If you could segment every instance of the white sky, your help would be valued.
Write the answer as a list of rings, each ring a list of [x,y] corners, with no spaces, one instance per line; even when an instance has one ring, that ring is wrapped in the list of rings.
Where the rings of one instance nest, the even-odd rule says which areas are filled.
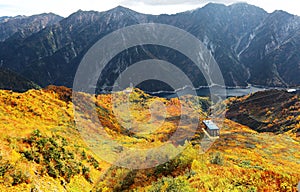
[[[231,4],[237,2],[241,2],[240,0],[25,0],[0,0],[0,16],[4,16],[29,15],[52,12],[65,17],[78,10],[86,10],[105,11],[120,5],[124,6],[139,12],[151,14],[160,14],[165,13],[170,14],[190,10],[201,7],[209,2],[222,3],[227,4]],[[241,0],[244,2],[258,6],[264,9],[269,12],[273,12],[275,10],[283,10],[293,14],[300,15],[300,4],[299,0]]]

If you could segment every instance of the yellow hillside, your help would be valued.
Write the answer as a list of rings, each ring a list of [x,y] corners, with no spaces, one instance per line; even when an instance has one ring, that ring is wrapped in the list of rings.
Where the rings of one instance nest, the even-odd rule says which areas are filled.
[[[97,96],[80,93],[80,97],[89,104],[81,103],[77,106],[90,105],[96,109],[98,120],[109,137],[122,144],[123,148],[148,149],[165,144],[172,133],[179,129],[177,143],[167,142],[167,149],[175,151],[184,149],[182,153],[169,161],[152,168],[138,170],[122,168],[105,162],[100,154],[92,150],[87,140],[80,133],[79,126],[75,124],[71,90],[61,87],[50,87],[44,90],[33,90],[23,93],[17,93],[9,91],[0,90],[0,191],[168,191],[296,191],[296,187],[300,179],[300,141],[293,135],[285,134],[259,133],[237,123],[227,120],[218,124],[221,128],[221,136],[206,153],[201,154],[201,146],[195,141],[203,135],[198,129],[191,142],[181,141],[192,129],[193,122],[205,118],[205,111],[200,107],[193,107],[197,101],[206,106],[209,102],[207,98],[184,97],[181,104],[177,98],[169,100],[150,96],[139,90],[134,90],[128,99],[133,103],[130,109],[130,116],[127,108],[123,106],[127,99],[124,92],[113,95],[106,94]],[[76,121],[87,122],[83,126],[93,135],[98,134],[97,129],[88,126],[90,121],[94,120],[89,112],[78,114]],[[106,160],[114,160],[122,150],[108,144],[108,151]],[[187,119],[184,124],[178,125],[180,113]],[[152,107],[155,113],[150,115]],[[181,111],[185,107],[190,110]],[[125,157],[130,160],[131,156]]]

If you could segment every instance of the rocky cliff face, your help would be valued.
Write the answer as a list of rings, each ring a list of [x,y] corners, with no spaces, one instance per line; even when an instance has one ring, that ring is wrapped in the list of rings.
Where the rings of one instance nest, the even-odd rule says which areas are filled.
[[[27,16],[5,17],[1,17],[0,20],[0,41],[4,41],[8,39],[13,36],[16,36],[13,38],[25,38],[36,32],[40,31],[48,26],[52,25],[63,19],[63,18],[57,15],[50,13],[49,14],[45,14],[35,15],[27,17]]]
[[[282,11],[275,11],[266,18],[261,25],[254,30],[251,35],[252,39],[247,47],[241,53],[241,62],[245,64],[250,70],[251,76],[250,80],[253,84],[277,86],[287,85],[299,85],[300,79],[296,77],[299,72],[299,62],[300,64],[299,55],[299,40],[300,18]]]
[[[217,4],[209,4],[202,8],[172,15],[157,15],[159,16],[141,14],[123,7],[118,7],[105,12],[79,11],[58,22],[48,26],[41,30],[28,36],[14,35],[13,44],[10,38],[0,44],[0,59],[3,66],[19,73],[42,86],[46,86],[50,84],[72,86],[75,73],[83,56],[94,43],[106,35],[123,27],[141,23],[160,23],[172,25],[185,30],[189,32],[201,40],[211,52],[221,69],[227,86],[246,86],[248,83],[267,86],[288,86],[300,84],[300,79],[297,75],[300,71],[299,65],[300,61],[299,50],[300,38],[299,34],[300,18],[281,11],[269,14],[260,8],[242,3],[229,6]],[[99,86],[110,85],[118,75],[133,63],[145,59],[158,58],[174,63],[187,74],[196,85],[206,85],[203,75],[193,68],[189,60],[175,51],[165,47],[143,45],[138,47],[123,51],[107,66],[103,78],[108,80],[99,84]]]

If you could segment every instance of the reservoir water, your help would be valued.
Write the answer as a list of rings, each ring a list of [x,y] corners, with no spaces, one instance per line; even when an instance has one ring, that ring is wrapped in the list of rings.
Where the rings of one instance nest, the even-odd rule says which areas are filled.
[[[259,91],[263,91],[272,88],[263,88],[251,86],[250,86],[246,88],[225,88],[227,89],[221,88],[214,88],[214,94],[221,97],[236,97],[247,95],[251,93],[254,93]],[[161,97],[170,98],[178,97],[178,95],[185,95],[194,94],[194,91],[190,88],[184,88],[179,91],[173,92],[168,92],[160,91],[162,92],[149,93],[149,94]],[[200,88],[196,90],[196,94],[199,96],[207,97],[211,96],[211,89],[207,87],[203,88]]]

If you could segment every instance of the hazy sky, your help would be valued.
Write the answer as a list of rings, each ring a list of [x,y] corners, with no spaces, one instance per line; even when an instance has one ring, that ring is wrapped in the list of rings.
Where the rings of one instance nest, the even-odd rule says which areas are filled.
[[[0,16],[32,15],[47,12],[52,12],[60,15],[65,17],[78,10],[89,10],[104,11],[120,5],[124,6],[139,12],[153,14],[158,14],[165,13],[170,14],[190,10],[201,7],[210,2],[229,4],[237,2],[246,2],[250,4],[256,5],[265,9],[266,11],[271,12],[275,10],[283,10],[300,16],[300,8],[298,0],[244,0],[240,1],[236,0],[211,0],[213,1],[205,0],[25,0],[0,0]]]

